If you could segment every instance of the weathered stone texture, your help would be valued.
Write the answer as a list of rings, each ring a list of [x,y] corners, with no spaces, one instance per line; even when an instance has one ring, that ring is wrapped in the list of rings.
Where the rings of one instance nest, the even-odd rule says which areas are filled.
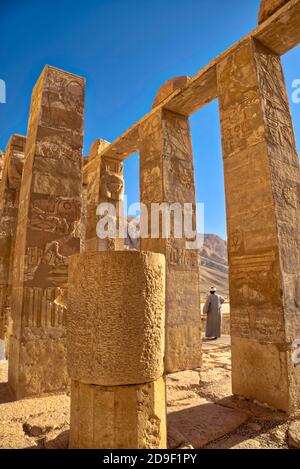
[[[33,91],[31,105],[20,199],[12,282],[12,313],[13,327],[10,342],[9,383],[16,397],[21,397],[66,389],[69,382],[66,369],[65,309],[54,302],[60,292],[59,287],[67,282],[68,256],[80,251],[81,190],[82,182],[81,170],[82,160],[84,90],[84,79],[52,67],[46,66]]]
[[[123,199],[124,189],[123,164],[122,162],[108,156],[101,157],[101,153],[109,146],[109,142],[98,138],[91,146],[90,153],[86,164],[83,170],[84,176],[84,183],[87,189],[86,201],[87,222],[85,244],[85,251],[123,250],[124,246],[124,239],[121,237],[101,239],[96,235],[96,228],[99,217],[96,213],[97,208],[100,203],[109,203],[115,206],[116,210],[116,223],[118,228],[120,220],[119,214],[124,212],[119,209]]]
[[[10,313],[11,274],[14,251],[15,234],[17,222],[19,196],[24,160],[24,150],[26,141],[25,137],[18,135],[13,135],[7,144],[3,167],[2,179],[0,187],[0,250],[1,254],[0,261],[0,338],[4,339],[7,332],[8,320]]]
[[[180,76],[169,79],[161,86],[157,93],[153,103],[152,108],[154,108],[159,104],[163,102],[166,98],[172,94],[175,90],[184,88],[187,84],[191,78],[192,77],[184,76]]]
[[[233,392],[249,398],[258,399],[283,410],[292,409],[299,401],[300,371],[291,363],[291,341],[300,335],[299,309],[300,301],[299,276],[299,164],[280,58],[250,39],[218,66],[218,79],[223,148],[230,276],[231,320],[233,374]]]
[[[298,419],[290,424],[288,431],[288,443],[290,448],[299,449],[300,449],[300,422]]]
[[[201,365],[201,326],[199,272],[199,258],[197,249],[187,249],[186,238],[175,239],[172,231],[170,239],[162,239],[161,232],[159,238],[141,238],[141,249],[160,252],[166,255],[166,347],[165,367],[167,372],[196,368]],[[150,237],[151,217],[151,204],[164,202],[175,203],[192,203],[193,219],[195,223],[195,196],[193,159],[188,118],[168,111],[159,111],[140,128],[140,199],[148,208],[148,229]]]
[[[154,382],[136,385],[111,387],[83,384],[77,381],[72,381],[71,394],[71,422],[69,448],[117,449],[128,448],[140,449],[145,448],[166,448],[166,425],[165,386],[164,378],[162,377]]]
[[[68,301],[68,366],[71,378],[86,384],[110,385],[137,384],[153,381],[163,374],[163,360],[164,342],[163,329],[164,325],[165,261],[162,254],[124,251],[122,252],[93,252],[72,256],[70,262]]]
[[[163,374],[165,306],[165,260],[163,255],[155,253],[126,251],[120,252],[88,252],[70,257],[67,330],[68,368],[72,382],[71,399],[70,448],[166,448],[166,417],[165,384]]]
[[[285,4],[290,0],[262,0],[259,12],[259,15],[258,20],[259,24],[263,22],[269,17],[275,13],[278,10]]]

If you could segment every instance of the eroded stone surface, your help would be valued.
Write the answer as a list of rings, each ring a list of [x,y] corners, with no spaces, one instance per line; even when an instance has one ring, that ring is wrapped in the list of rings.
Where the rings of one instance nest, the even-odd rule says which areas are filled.
[[[218,339],[213,346],[208,347],[205,341],[203,345],[203,364],[200,383],[197,385],[199,374],[195,371],[188,371],[172,374],[167,377],[167,388],[168,408],[170,413],[177,407],[184,408],[190,406],[211,405],[215,403],[219,406],[228,407],[248,416],[247,420],[228,434],[224,425],[221,438],[211,441],[215,429],[211,426],[206,426],[205,438],[211,440],[204,448],[260,448],[264,449],[287,448],[287,431],[290,423],[286,415],[231,395],[230,369],[228,365],[230,361],[230,349],[223,339]],[[67,448],[69,439],[69,426],[70,402],[69,397],[65,395],[34,398],[12,402],[7,385],[7,362],[0,362],[0,447],[19,448],[31,447],[38,448]],[[179,426],[168,426],[168,433],[169,448],[191,448],[191,444],[181,432]],[[29,435],[24,432],[23,427],[25,423],[33,424],[44,431],[49,427],[54,427],[45,433],[35,437]],[[221,426],[217,428],[221,433]],[[197,433],[197,428],[193,427]]]
[[[164,398],[165,392],[165,385],[163,377],[151,383],[127,386],[103,387],[92,385],[88,385],[72,381],[71,396],[71,419],[70,448],[166,448],[166,414]]]
[[[19,197],[24,160],[24,154],[26,138],[20,135],[13,135],[7,144],[5,156],[3,156],[3,166],[2,177],[0,185],[0,286],[0,339],[7,339],[8,331],[8,325],[10,313],[11,299],[11,288],[12,264],[14,256],[15,233],[16,229],[18,211]]]
[[[166,350],[165,367],[167,372],[171,372],[199,367],[201,363],[201,326],[199,272],[199,251],[190,244],[187,250],[187,238],[175,238],[172,232],[169,239],[157,238],[141,238],[141,249],[164,253],[166,257]],[[166,202],[170,204],[175,203],[190,203],[193,221],[195,221],[195,196],[193,159],[188,118],[168,111],[159,111],[146,123],[140,127],[139,132],[141,141],[140,154],[140,200],[148,207],[148,226],[150,231],[151,223],[151,204]],[[145,223],[144,215],[142,212],[142,223]]]
[[[162,85],[157,93],[157,94],[154,100],[152,108],[154,108],[175,91],[175,90],[180,89],[185,87],[185,86],[189,81],[191,77],[185,76],[178,76],[180,77],[175,77],[169,80]]]
[[[299,256],[295,255],[299,248],[300,217],[298,192],[300,185],[299,164],[291,118],[280,58],[256,42],[249,40],[238,48],[234,54],[228,56],[218,67],[218,81],[222,136],[227,213],[230,284],[233,375],[233,393],[258,400],[283,410],[290,410],[299,405],[300,368],[294,366],[291,359],[291,342],[299,336],[299,307],[300,301],[299,278]]]
[[[288,441],[289,447],[297,449],[300,449],[300,421],[298,420],[291,423],[288,430]]]
[[[122,162],[108,156],[102,157],[101,153],[109,146],[109,142],[98,138],[92,145],[89,154],[88,160],[83,170],[83,178],[86,189],[86,218],[85,251],[123,250],[124,246],[124,240],[121,235],[114,238],[108,238],[100,239],[96,233],[97,225],[101,216],[96,214],[97,206],[102,203],[108,203],[114,205],[116,212],[115,222],[117,230],[123,218],[122,203],[124,192],[123,164]]]
[[[189,443],[195,448],[202,448],[210,442],[229,432],[233,431],[248,419],[247,414],[236,410],[223,407],[209,402],[204,402],[200,397],[199,401],[191,401],[191,403],[183,408],[180,404],[176,407],[172,407],[172,412],[168,414],[168,427],[172,433],[172,428],[177,428],[180,433],[184,436],[184,440]]]
[[[129,251],[117,252],[110,252],[85,253],[71,257],[70,264],[68,300],[68,367],[71,378],[82,383],[104,385],[123,385],[144,383],[155,380],[163,374],[165,289],[165,260],[162,254]]]
[[[81,191],[82,181],[81,169],[82,161],[84,90],[84,79],[52,67],[46,66],[33,91],[31,105],[20,199],[12,279],[12,314],[13,326],[10,339],[9,383],[15,395],[21,397],[63,390],[68,386],[69,380],[66,368],[65,309],[54,302],[59,293],[59,287],[67,282],[68,256],[80,250]]]
[[[280,8],[290,0],[262,0],[259,12],[259,15],[258,20],[259,24],[266,20],[266,19],[272,15]]]

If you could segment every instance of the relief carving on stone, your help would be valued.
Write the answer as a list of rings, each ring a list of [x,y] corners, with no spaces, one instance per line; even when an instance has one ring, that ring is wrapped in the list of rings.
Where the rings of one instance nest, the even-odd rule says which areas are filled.
[[[174,266],[187,267],[187,271],[191,267],[198,267],[199,263],[198,255],[198,251],[194,250],[190,250],[178,248],[172,248],[170,247],[167,251],[167,258],[169,265]]]
[[[100,188],[101,196],[105,199],[112,201],[118,201],[123,199],[124,191],[123,165],[120,161],[109,160],[104,158],[101,160],[100,183]]]
[[[293,129],[291,124],[291,120],[288,99],[286,93],[285,84],[283,80],[282,69],[280,58],[271,53],[258,44],[256,48],[255,56],[259,79],[259,84],[265,113],[267,136],[269,142],[282,148],[291,148],[294,152],[295,146],[295,141]],[[279,82],[283,86],[277,86]]]
[[[76,236],[78,229],[78,224],[80,223],[81,209],[80,201],[74,198],[58,197],[41,197],[35,196],[31,202],[30,221],[30,226],[32,230],[45,231],[65,235]],[[73,221],[75,217],[77,220]]]
[[[189,190],[193,190],[194,186],[193,161],[189,125],[188,119],[176,116],[175,114],[170,116],[168,112],[167,117],[163,122],[163,138],[164,146],[163,150],[164,160],[167,165],[167,171],[184,186]]]
[[[83,112],[84,100],[84,93],[83,80],[77,80],[76,77],[70,74],[62,73],[58,70],[55,70],[48,66],[46,85],[44,89],[46,93],[47,104],[50,108],[56,106],[66,111],[74,111],[80,114]]]
[[[36,155],[51,158],[58,159],[62,159],[66,158],[74,162],[80,162],[82,154],[82,147],[74,142],[74,136],[67,132],[61,134],[61,135],[57,133],[52,135],[51,134],[39,137],[36,143]]]
[[[24,282],[26,282],[34,280],[38,273],[39,267],[43,266],[43,265],[48,267],[45,278],[54,283],[61,283],[60,275],[65,278],[67,274],[68,258],[60,253],[60,246],[58,241],[53,241],[46,244],[45,248],[43,249],[36,247],[28,247],[25,257],[25,263]]]

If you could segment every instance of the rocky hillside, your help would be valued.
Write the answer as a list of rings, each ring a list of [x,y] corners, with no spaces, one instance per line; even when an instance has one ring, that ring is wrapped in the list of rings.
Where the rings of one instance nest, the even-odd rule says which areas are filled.
[[[228,275],[227,246],[227,242],[217,235],[213,234],[204,234],[204,243],[200,253],[200,262],[201,270],[200,268],[201,284],[201,298],[205,300],[211,286],[215,286],[220,294],[225,297],[229,296]],[[139,239],[132,239],[128,233],[127,239],[125,241],[125,246],[129,249],[139,250],[140,246]],[[134,221],[134,217],[128,217],[128,222]],[[136,219],[136,220],[138,224],[138,219]]]
[[[211,286],[215,286],[220,294],[225,297],[229,296],[228,273],[227,248],[227,242],[217,235],[213,234],[204,234],[204,244],[200,252],[200,263],[201,267],[200,272],[200,276],[201,298],[205,298]]]

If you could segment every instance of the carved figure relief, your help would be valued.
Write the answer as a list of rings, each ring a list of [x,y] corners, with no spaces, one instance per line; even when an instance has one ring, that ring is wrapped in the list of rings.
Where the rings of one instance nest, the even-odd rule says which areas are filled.
[[[59,253],[60,247],[58,241],[51,241],[53,242],[47,243],[44,250],[36,247],[32,248],[27,248],[27,253],[25,257],[25,266],[24,281],[27,282],[33,280],[38,270],[41,265],[45,265],[49,267],[60,267],[68,265],[68,257],[63,255]],[[47,272],[47,276],[52,270],[49,268]],[[65,268],[63,269],[64,277],[66,274]]]
[[[235,253],[239,252],[242,246],[243,240],[243,235],[242,230],[238,229],[234,229],[236,230],[233,230],[231,234],[230,234],[228,246],[229,246],[229,250],[231,253]]]
[[[79,223],[81,212],[80,201],[73,198],[49,197],[33,198],[31,205],[30,225],[33,230],[44,231],[65,235],[76,235],[76,222],[73,218],[77,218],[78,223]]]
[[[67,111],[75,111],[82,114],[83,110],[84,90],[81,82],[77,81],[75,77],[70,74],[62,73],[49,67],[46,85],[46,91],[51,91],[51,98],[47,94],[48,100],[48,104],[50,108],[57,106]]]
[[[122,163],[107,160],[103,159],[101,162],[101,166],[100,189],[102,197],[115,201],[122,200],[124,192],[124,181],[122,171]]]

